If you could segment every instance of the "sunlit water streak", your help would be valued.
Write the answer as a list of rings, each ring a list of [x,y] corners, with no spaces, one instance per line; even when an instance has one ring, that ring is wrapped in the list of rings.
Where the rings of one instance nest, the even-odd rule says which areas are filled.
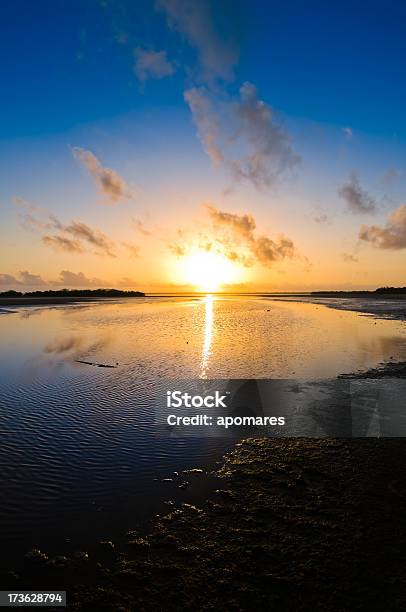
[[[211,352],[212,337],[213,331],[213,305],[214,299],[212,295],[208,295],[205,299],[205,313],[204,336],[204,341],[202,355],[201,374],[201,378],[207,378],[207,369]]]
[[[158,383],[166,379],[209,378],[314,378],[335,376],[339,373],[369,368],[386,359],[406,359],[406,330],[403,322],[377,320],[351,312],[339,311],[311,304],[285,303],[255,298],[222,298],[210,296],[196,299],[145,299],[108,303],[48,308],[31,308],[0,316],[0,497],[0,538],[11,543],[5,554],[55,542],[55,546],[67,537],[73,542],[115,535],[157,509],[164,510],[163,499],[184,500],[186,493],[173,486],[169,489],[155,480],[189,467],[213,465],[233,442],[220,438],[166,438],[155,435],[154,412]],[[114,365],[115,369],[104,369],[81,364],[78,360]]]

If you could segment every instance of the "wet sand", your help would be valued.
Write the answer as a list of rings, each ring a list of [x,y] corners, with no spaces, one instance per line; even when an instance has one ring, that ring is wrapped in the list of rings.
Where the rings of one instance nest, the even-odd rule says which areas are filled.
[[[398,320],[406,320],[406,294],[400,294],[386,295],[378,294],[359,295],[355,294],[351,296],[346,295],[338,296],[333,294],[311,295],[299,294],[290,296],[263,296],[280,301],[292,301],[303,302],[322,305],[339,310],[347,310],[362,313],[380,318]]]
[[[74,304],[80,302],[89,302],[89,303],[102,301],[104,302],[115,301],[123,298],[111,297],[98,297],[96,296],[88,297],[26,297],[0,297],[0,311],[3,310],[2,306],[37,306]],[[130,299],[127,296],[126,299]]]

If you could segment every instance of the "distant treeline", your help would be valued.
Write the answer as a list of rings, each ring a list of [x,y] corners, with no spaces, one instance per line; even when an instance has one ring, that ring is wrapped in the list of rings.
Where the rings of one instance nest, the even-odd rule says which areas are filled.
[[[42,291],[22,292],[11,290],[0,293],[0,297],[60,297],[64,298],[69,297],[104,297],[108,298],[113,297],[141,297],[145,296],[145,293],[138,291],[128,291],[113,289],[104,289],[100,288],[98,289],[71,289],[49,290]]]
[[[311,295],[361,295],[359,296],[365,295],[388,294],[406,294],[406,287],[380,287],[373,291],[360,290],[360,291],[355,290],[353,291],[315,291],[311,292]]]
[[[406,287],[398,287],[400,288],[392,287],[383,287],[376,289],[375,293],[388,293],[393,294],[406,293]]]

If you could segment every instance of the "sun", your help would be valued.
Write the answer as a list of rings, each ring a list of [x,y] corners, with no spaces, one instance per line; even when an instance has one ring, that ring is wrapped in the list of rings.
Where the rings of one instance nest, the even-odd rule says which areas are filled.
[[[200,250],[183,258],[180,271],[183,282],[194,286],[197,290],[207,292],[218,291],[222,286],[235,283],[241,280],[241,273],[237,265],[220,254],[209,251],[200,251]]]

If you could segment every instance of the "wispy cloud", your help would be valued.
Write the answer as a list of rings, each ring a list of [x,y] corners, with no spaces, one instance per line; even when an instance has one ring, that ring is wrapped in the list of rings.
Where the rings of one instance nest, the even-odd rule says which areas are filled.
[[[146,236],[151,235],[152,232],[146,229],[145,225],[144,224],[141,220],[132,218],[132,222],[136,230],[140,232],[142,234]]]
[[[391,213],[385,226],[382,227],[375,225],[368,226],[364,225],[360,228],[359,237],[363,241],[368,242],[380,249],[387,250],[398,250],[406,248],[406,205],[402,205]]]
[[[357,214],[363,214],[374,213],[377,207],[375,199],[367,193],[368,192],[361,187],[359,180],[356,174],[352,173],[348,181],[341,186],[338,191],[338,195],[346,202],[348,211]]]
[[[348,126],[342,128],[342,131],[347,139],[350,140],[353,138],[354,133],[352,128]]]
[[[52,248],[58,251],[64,251],[74,253],[83,253],[84,250],[79,242],[63,236],[55,235],[44,235],[41,239],[44,245]]]
[[[383,175],[380,178],[380,182],[386,187],[390,187],[401,177],[403,173],[400,169],[396,168],[389,168],[389,169],[385,171]]]
[[[116,257],[114,250],[114,243],[102,232],[80,221],[73,221],[69,224],[65,225],[53,216],[53,226],[59,233],[52,235],[43,235],[42,240],[45,245],[53,248],[56,250],[79,253],[88,252],[89,248],[92,248],[94,253],[98,255],[103,255],[111,257]]]
[[[71,150],[75,158],[86,167],[94,180],[100,192],[106,197],[106,201],[111,204],[116,204],[123,200],[133,198],[135,194],[134,191],[118,173],[110,168],[104,167],[95,155],[90,151],[76,147]]]
[[[13,204],[19,211],[18,216],[20,225],[25,229],[31,231],[35,231],[44,227],[44,225],[37,217],[38,215],[49,214],[47,210],[43,208],[33,204],[27,200],[19,196],[13,196],[11,200]]]
[[[74,221],[69,225],[65,226],[61,229],[68,233],[94,247],[98,253],[114,257],[113,248],[113,243],[104,233],[89,226],[82,222]]]
[[[12,203],[17,207],[21,209],[23,209],[31,213],[42,212],[46,210],[43,208],[33,204],[24,198],[23,198],[19,196],[13,196],[11,199]]]
[[[208,83],[213,83],[216,79],[231,80],[234,76],[234,67],[238,60],[238,46],[231,27],[226,32],[219,32],[215,27],[210,3],[206,0],[156,0],[156,7],[166,14],[169,27],[173,30],[178,32],[185,37],[189,44],[197,50],[201,72],[201,78]],[[232,15],[230,11],[230,18],[225,22],[230,26],[232,21]],[[222,11],[226,8],[223,2]]]
[[[169,250],[177,257],[183,257],[187,252],[186,246],[178,243],[169,243],[168,246]]]
[[[142,83],[149,79],[160,79],[174,74],[175,70],[173,64],[168,61],[166,51],[157,51],[145,49],[138,47],[134,50],[135,63],[134,66],[134,70],[137,77]]]
[[[140,283],[135,280],[135,279],[128,277],[123,277],[115,283],[115,285],[120,287],[129,289],[130,288],[134,288],[139,287]]]
[[[227,32],[219,30],[212,9],[215,4],[206,0],[157,0],[156,7],[165,12],[170,29],[180,33],[197,52],[197,74],[188,72],[188,81],[194,81],[199,86],[189,87],[184,93],[184,97],[191,111],[202,145],[215,166],[226,168],[234,182],[246,181],[260,189],[274,185],[286,172],[296,167],[301,158],[293,149],[290,137],[273,108],[258,97],[256,86],[247,81],[242,84],[236,97],[227,93],[227,82],[235,80],[234,69],[239,57],[235,16],[238,12],[233,3],[222,3],[222,14],[229,9],[231,13],[226,20],[222,20],[222,29],[226,25]]]
[[[129,257],[133,258],[135,259],[140,257],[140,248],[136,245],[127,242],[123,242],[122,244],[126,250]]]
[[[208,155],[216,166],[224,165],[229,171],[235,181],[247,181],[258,188],[267,187],[276,183],[286,171],[295,168],[300,161],[300,157],[293,150],[289,136],[280,123],[271,107],[258,98],[256,87],[248,81],[240,87],[238,99],[218,100],[204,88],[194,88],[185,92],[185,98],[189,106],[198,130],[199,136]]]
[[[342,259],[347,263],[355,263],[359,261],[357,257],[354,255],[350,253],[342,253]]]
[[[62,251],[79,254],[91,251],[96,254],[112,257],[116,257],[114,250],[114,243],[103,232],[88,225],[81,221],[74,220],[67,224],[62,223],[56,216],[49,213],[46,209],[29,205],[23,201],[23,204],[19,203],[18,205],[33,211],[35,214],[27,213],[23,218],[23,227],[37,231],[47,231],[41,238],[44,245],[52,248],[57,251]]]
[[[318,211],[313,218],[314,221],[319,224],[327,224],[331,223],[331,220],[328,214],[321,211]]]

